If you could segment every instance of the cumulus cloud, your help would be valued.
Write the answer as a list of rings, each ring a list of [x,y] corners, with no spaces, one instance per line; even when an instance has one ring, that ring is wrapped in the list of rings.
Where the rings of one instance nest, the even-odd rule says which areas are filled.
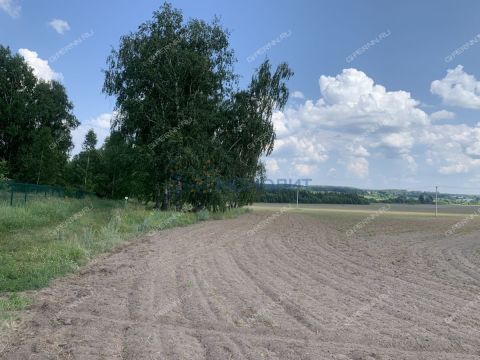
[[[334,176],[336,172],[336,169],[332,167],[333,168],[330,168],[327,172],[327,176]]]
[[[314,164],[304,164],[300,163],[298,164],[294,164],[294,168],[296,173],[301,176],[307,176],[312,175],[312,174],[317,168],[318,167]]]
[[[296,136],[291,136],[286,138],[277,140],[275,146],[275,150],[278,155],[284,155],[293,158],[295,161],[303,163],[317,163],[326,161],[328,157],[325,147],[313,136],[308,138],[304,136],[300,137]]]
[[[98,142],[97,147],[102,146],[105,140],[110,134],[110,128],[115,112],[110,113],[104,113],[97,116],[88,120],[82,122],[80,126],[72,132],[72,138],[74,145],[73,155],[78,154],[82,149],[82,145],[88,130],[93,129],[97,136]]]
[[[347,146],[347,150],[352,154],[350,155],[361,157],[366,157],[370,156],[370,154],[368,150],[362,145],[359,145],[351,144]]]
[[[367,159],[359,157],[360,158],[353,158],[348,161],[347,166],[347,171],[351,174],[359,178],[364,178],[368,176],[369,172],[369,163]]]
[[[0,0],[0,9],[4,11],[10,16],[13,18],[18,18],[20,15],[21,11],[21,7],[18,3],[17,0]]]
[[[450,120],[455,118],[456,116],[457,115],[453,112],[452,112],[445,110],[441,110],[430,114],[430,116],[431,120],[435,121],[440,120]]]
[[[410,133],[406,132],[400,132],[396,133],[392,133],[385,136],[382,141],[383,145],[393,148],[397,150],[402,153],[404,153],[410,149],[414,144],[414,138]]]
[[[424,134],[420,136],[418,141],[428,146],[428,150],[426,159],[426,163],[437,169],[439,173],[448,175],[455,174],[468,173],[480,169],[480,123],[473,127],[465,124],[459,124],[457,125],[439,125],[433,126],[428,129],[428,135]]]
[[[410,93],[403,91],[387,91],[385,87],[377,84],[363,72],[355,69],[346,69],[336,76],[321,76],[319,80],[320,98],[316,101],[307,100],[297,108],[290,108],[274,114],[273,121],[277,135],[277,139],[272,157],[276,159],[290,159],[290,170],[300,173],[311,172],[333,157],[340,159],[348,173],[359,178],[368,177],[369,167],[368,158],[373,150],[380,151],[389,151],[406,161],[413,170],[413,158],[406,157],[416,143],[411,131],[431,125],[430,118],[419,106],[419,102],[411,97]]]
[[[62,80],[63,78],[62,74],[56,72],[49,66],[48,61],[40,58],[36,52],[31,50],[21,48],[23,49],[19,49],[18,53],[24,58],[27,63],[33,70],[34,75],[39,79],[47,81],[58,80]]]
[[[48,23],[50,27],[51,27],[59,34],[63,35],[66,31],[70,30],[70,27],[67,21],[60,19],[54,19]]]
[[[370,181],[372,160],[376,170],[384,165],[385,173],[375,175],[377,179],[381,177],[387,182],[401,178],[407,181],[427,171],[444,175],[467,174],[473,176],[480,171],[480,123],[474,126],[463,123],[441,124],[436,121],[456,119],[456,113],[444,109],[428,114],[420,108],[420,102],[412,98],[410,93],[401,90],[391,91],[376,83],[363,72],[355,69],[346,69],[336,76],[322,75],[319,80],[320,96],[316,101],[306,100],[298,106],[274,114],[273,121],[277,136],[275,148],[270,158],[272,162],[270,168],[274,168],[276,175],[308,175],[316,184],[333,177],[347,182],[353,177],[363,181]],[[454,98],[459,105],[462,93],[470,92],[463,104],[475,104],[474,97],[478,92],[477,82],[473,76],[464,74],[462,68],[458,67],[446,76],[450,86],[433,82],[432,88],[444,95],[450,105]]]
[[[265,167],[269,174],[276,173],[279,169],[280,168],[278,164],[277,160],[276,160],[272,158],[267,158],[265,161]]]
[[[287,124],[287,119],[284,113],[279,111],[275,111],[272,116],[272,120],[277,138],[280,138],[289,134],[290,133],[290,129],[288,123]]]
[[[297,99],[304,99],[304,94],[300,91],[296,90],[298,91],[294,91],[291,93],[291,97]]]
[[[469,166],[466,164],[458,162],[451,164],[440,167],[439,172],[440,173],[446,175],[465,173],[469,172]],[[456,160],[458,161],[463,160],[460,158]]]
[[[480,81],[477,81],[475,77],[466,73],[461,65],[459,65],[454,69],[447,70],[447,74],[442,80],[436,80],[431,83],[431,92],[441,97],[445,104],[461,107],[475,109],[480,109]]]
[[[110,130],[111,126],[112,120],[115,114],[113,113],[103,113],[97,117],[92,120],[91,121],[92,125],[96,127],[100,128],[104,130]]]
[[[406,163],[406,167],[411,173],[415,173],[417,170],[418,165],[415,159],[412,155],[408,154],[401,154],[401,160],[402,158],[405,162]]]
[[[410,93],[403,91],[387,91],[384,86],[377,84],[363,72],[355,69],[344,69],[341,74],[334,77],[321,75],[319,82],[322,97],[315,104],[307,101],[301,111],[309,115],[307,119],[316,125],[338,127],[342,126],[351,131],[356,131],[360,129],[368,129],[373,124],[393,128],[402,128],[413,125],[425,125],[429,123],[429,119],[426,113],[418,108],[419,102],[410,97]]]

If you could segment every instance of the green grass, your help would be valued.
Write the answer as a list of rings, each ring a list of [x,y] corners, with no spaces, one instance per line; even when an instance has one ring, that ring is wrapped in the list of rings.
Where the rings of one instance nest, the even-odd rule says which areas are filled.
[[[27,297],[16,295],[18,294],[13,294],[6,298],[0,298],[0,313],[3,313],[13,311],[18,311],[23,309],[28,305],[29,305],[31,301]]]
[[[47,286],[52,279],[74,271],[98,254],[107,251],[118,244],[149,231],[193,224],[201,220],[231,218],[243,213],[246,209],[236,209],[220,214],[203,211],[198,213],[186,212],[161,212],[144,209],[146,207],[131,201],[126,208],[122,202],[95,199],[79,200],[59,200],[49,199],[40,203],[30,202],[25,208],[4,206],[0,205],[0,214],[5,215],[0,221],[0,295],[41,288]]]
[[[0,233],[10,230],[15,230],[27,228],[34,228],[58,222],[66,218],[74,212],[80,210],[85,202],[76,200],[69,200],[51,198],[43,201],[31,201],[24,205],[10,206],[7,202],[0,203]]]
[[[27,297],[16,294],[12,294],[9,296],[4,298],[0,298],[0,330],[14,317],[15,313],[23,309],[31,303],[31,300]]]
[[[210,219],[216,220],[220,220],[229,219],[235,218],[243,214],[250,212],[252,212],[252,210],[248,208],[235,208],[224,212],[210,213]]]

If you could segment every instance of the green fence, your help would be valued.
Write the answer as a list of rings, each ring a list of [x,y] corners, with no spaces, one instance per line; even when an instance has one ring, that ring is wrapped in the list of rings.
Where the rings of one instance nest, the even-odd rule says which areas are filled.
[[[0,202],[9,203],[11,206],[16,205],[26,204],[28,201],[54,197],[61,198],[68,196],[78,198],[82,198],[86,195],[91,195],[93,194],[80,190],[72,190],[66,191],[66,189],[62,187],[46,185],[41,185],[22,183],[11,181],[0,181]]]
[[[26,203],[31,200],[35,199],[53,197],[65,197],[65,192],[63,188],[59,187],[44,185],[40,185],[21,183],[10,181],[0,182],[0,201],[7,202],[11,205],[17,205],[22,203]]]

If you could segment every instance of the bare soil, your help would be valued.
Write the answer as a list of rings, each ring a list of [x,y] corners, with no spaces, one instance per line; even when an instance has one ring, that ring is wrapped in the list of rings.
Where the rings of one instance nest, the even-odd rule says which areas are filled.
[[[396,359],[480,359],[480,240],[476,228],[446,236],[445,231],[458,220],[451,219],[379,217],[350,237],[344,233],[366,215],[324,215],[312,216],[289,212],[248,214],[233,220],[211,221],[148,235],[97,259],[74,274],[55,281],[49,287],[34,293],[34,304],[27,310],[20,326],[8,334],[1,334],[5,349],[0,345],[0,359],[286,359]]]

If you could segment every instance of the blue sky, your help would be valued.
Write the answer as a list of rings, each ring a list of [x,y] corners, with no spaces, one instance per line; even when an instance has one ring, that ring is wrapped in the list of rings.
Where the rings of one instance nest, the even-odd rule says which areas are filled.
[[[254,70],[266,56],[275,64],[285,60],[296,73],[289,84],[293,95],[286,109],[274,116],[278,137],[275,151],[266,161],[269,178],[312,179],[311,184],[345,185],[372,188],[401,188],[431,190],[436,183],[443,192],[476,193],[480,175],[480,28],[478,21],[480,2],[476,1],[313,1],[212,1],[172,1],[173,5],[183,10],[185,16],[210,20],[217,14],[231,33],[231,43],[237,58],[236,71],[242,76],[241,85],[247,84]],[[141,22],[151,18],[152,12],[160,7],[161,1],[42,1],[0,0],[0,43],[23,55],[41,78],[62,80],[75,107],[74,112],[83,125],[73,133],[77,151],[87,129],[92,126],[102,140],[107,134],[115,100],[102,94],[103,75],[101,71],[111,48],[118,46],[120,36],[136,29]]]

